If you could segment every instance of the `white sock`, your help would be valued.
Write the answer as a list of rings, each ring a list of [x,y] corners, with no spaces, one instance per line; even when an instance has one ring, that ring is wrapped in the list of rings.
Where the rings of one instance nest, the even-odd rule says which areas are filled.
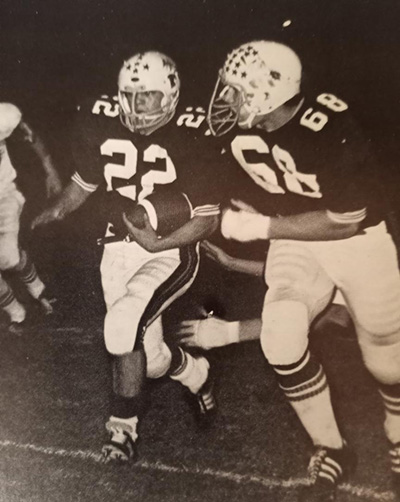
[[[23,305],[21,304],[14,298],[11,303],[10,302],[7,306],[3,307],[3,310],[9,315],[11,322],[14,322],[19,323],[24,321],[26,316],[26,311]]]
[[[195,358],[189,354],[182,351],[184,355],[185,359],[182,369],[178,370],[180,372],[171,375],[171,379],[178,381],[183,385],[189,388],[192,393],[197,393],[206,381],[208,377],[209,364],[206,358],[202,357]]]

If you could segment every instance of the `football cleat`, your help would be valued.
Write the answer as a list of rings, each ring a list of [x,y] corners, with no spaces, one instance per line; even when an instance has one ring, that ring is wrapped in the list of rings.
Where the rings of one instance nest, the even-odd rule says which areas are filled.
[[[51,315],[54,313],[54,309],[53,305],[56,301],[55,297],[50,299],[48,298],[42,294],[37,300],[39,304],[42,315],[43,314],[46,316]]]
[[[400,442],[391,445],[389,452],[390,459],[391,465],[391,469],[393,476],[393,487],[396,494],[400,500]]]
[[[10,334],[17,335],[22,335],[24,331],[25,331],[30,328],[30,323],[26,320],[19,322],[12,322],[8,325],[7,330]]]
[[[308,469],[309,481],[309,485],[303,488],[300,492],[298,502],[330,502],[336,500],[338,485],[343,481],[347,480],[350,474],[355,470],[357,459],[354,451],[345,443],[342,449],[333,449],[323,446],[318,446],[310,461]]]
[[[193,412],[197,425],[200,430],[204,430],[211,427],[215,419],[217,412],[217,405],[213,391],[214,389],[214,381],[209,375],[206,381],[196,394],[189,391],[187,394],[187,401]]]
[[[114,461],[124,463],[134,463],[137,459],[137,445],[132,437],[133,433],[133,429],[129,424],[117,421],[111,420],[106,423],[106,428],[110,435],[109,441],[103,446],[102,451],[103,458],[105,462]]]

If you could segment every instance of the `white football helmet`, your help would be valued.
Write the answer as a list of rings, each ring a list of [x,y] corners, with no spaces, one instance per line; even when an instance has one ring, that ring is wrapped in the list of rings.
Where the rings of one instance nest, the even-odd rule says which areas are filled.
[[[180,88],[180,79],[174,62],[167,56],[158,52],[151,51],[134,55],[124,63],[120,71],[118,80],[120,112],[121,122],[132,131],[147,135],[166,124],[173,116],[178,103]],[[137,110],[136,93],[158,91],[163,95],[160,107],[150,112],[141,112]]]
[[[224,65],[220,71],[208,111],[208,120],[211,131],[216,137],[226,133],[237,124],[242,128],[251,128],[257,119],[272,112],[288,101],[300,92],[301,77],[302,69],[300,60],[293,50],[282,44],[270,41],[255,41],[243,45],[233,51],[228,55]]]

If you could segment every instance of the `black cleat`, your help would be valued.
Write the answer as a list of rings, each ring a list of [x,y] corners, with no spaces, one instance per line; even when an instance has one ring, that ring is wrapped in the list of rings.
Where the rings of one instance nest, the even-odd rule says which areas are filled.
[[[120,463],[132,463],[136,461],[138,456],[137,453],[137,447],[134,439],[132,438],[133,430],[127,423],[111,420],[106,423],[106,428],[110,435],[109,441],[103,446],[102,451],[103,458],[106,463],[113,461]]]
[[[337,491],[338,485],[343,481],[347,480],[350,474],[354,472],[357,462],[356,454],[345,442],[343,448],[339,449],[333,449],[322,446],[318,446],[309,463],[308,471],[310,484],[302,489],[299,494],[298,502],[329,502],[336,501]]]
[[[400,500],[400,442],[397,443],[393,444],[392,443],[389,453],[391,465],[391,469],[393,477],[393,488],[397,498],[396,500]]]
[[[214,422],[217,412],[217,405],[213,391],[214,387],[214,381],[209,375],[206,381],[197,393],[188,392],[187,397],[189,405],[192,409],[199,429],[204,430],[210,428]]]

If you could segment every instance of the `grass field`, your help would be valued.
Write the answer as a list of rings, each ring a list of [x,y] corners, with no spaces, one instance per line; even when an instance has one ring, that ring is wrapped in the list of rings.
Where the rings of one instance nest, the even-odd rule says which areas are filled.
[[[151,405],[140,430],[139,462],[131,467],[102,463],[100,451],[105,436],[104,423],[108,415],[108,361],[103,344],[100,312],[96,311],[98,291],[91,291],[91,284],[97,284],[95,270],[70,269],[63,279],[83,287],[73,297],[67,288],[74,315],[68,313],[66,298],[52,326],[35,326],[18,336],[4,332],[0,339],[1,418],[0,423],[0,500],[6,502],[128,501],[161,502],[184,500],[189,502],[204,501],[230,502],[269,501],[285,502],[295,500],[296,489],[303,484],[310,446],[306,436],[276,385],[273,374],[264,361],[257,341],[212,350],[208,354],[216,376],[219,415],[212,430],[199,432],[178,383],[165,379],[149,384]],[[353,479],[340,489],[340,501],[394,501],[390,485],[385,438],[382,430],[383,410],[373,382],[364,369],[353,333],[336,332],[334,327],[328,332],[316,333],[313,342],[325,364],[330,378],[339,420],[344,426],[344,432],[359,453],[359,467]],[[63,289],[62,279],[57,278],[58,289]]]

